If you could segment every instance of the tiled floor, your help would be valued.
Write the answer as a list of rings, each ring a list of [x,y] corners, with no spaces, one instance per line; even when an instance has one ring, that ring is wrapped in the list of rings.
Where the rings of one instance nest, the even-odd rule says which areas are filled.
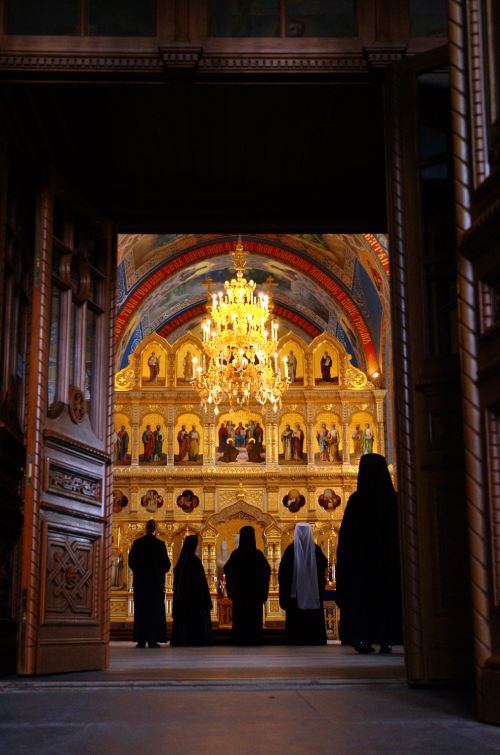
[[[0,680],[0,753],[63,754],[176,753],[236,753],[240,755],[314,753],[481,753],[500,752],[500,729],[475,722],[469,695],[429,690],[409,690],[404,680],[403,656],[357,656],[351,649],[337,646],[318,648],[269,647],[257,648],[164,648],[160,650],[137,650],[131,645],[115,645],[112,649],[112,661],[110,671],[27,679]]]

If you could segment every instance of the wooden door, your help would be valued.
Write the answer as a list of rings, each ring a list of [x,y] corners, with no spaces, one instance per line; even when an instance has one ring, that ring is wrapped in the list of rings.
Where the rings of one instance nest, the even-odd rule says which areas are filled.
[[[470,590],[465,487],[461,379],[457,333],[457,282],[455,208],[451,138],[450,80],[447,48],[397,63],[389,73],[387,97],[387,133],[389,232],[391,253],[398,460],[405,608],[405,646],[409,681],[414,684],[426,684],[471,677],[472,667]]]
[[[110,458],[112,391],[113,380],[112,345],[114,290],[114,236],[111,224],[102,220],[68,192],[68,187],[54,180],[37,193],[35,250],[28,380],[23,549],[21,584],[21,618],[18,659],[19,674],[40,674],[106,667],[108,658],[108,612],[110,532],[110,493],[111,473]]]

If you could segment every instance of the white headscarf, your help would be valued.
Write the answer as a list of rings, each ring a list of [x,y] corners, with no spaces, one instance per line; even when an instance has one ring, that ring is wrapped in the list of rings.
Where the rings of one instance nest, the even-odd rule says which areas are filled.
[[[291,597],[296,598],[299,609],[318,609],[320,605],[316,559],[314,538],[310,524],[304,523],[296,523],[294,538],[294,564],[291,588]]]

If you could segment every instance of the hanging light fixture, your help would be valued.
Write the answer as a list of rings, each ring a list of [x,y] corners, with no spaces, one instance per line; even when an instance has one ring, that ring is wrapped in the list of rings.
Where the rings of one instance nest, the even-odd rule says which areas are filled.
[[[283,358],[283,371],[278,362],[277,344],[278,336],[278,322],[270,320],[272,309],[269,293],[256,293],[256,282],[245,279],[246,256],[240,236],[232,256],[237,277],[224,282],[224,290],[213,294],[208,283],[208,298],[207,309],[210,315],[202,324],[204,353],[201,366],[194,357],[195,376],[194,385],[205,411],[213,404],[217,415],[219,405],[224,402],[241,407],[249,404],[252,399],[263,405],[269,401],[275,412],[280,405],[282,394],[289,386],[287,358]],[[273,284],[271,277],[269,287]]]

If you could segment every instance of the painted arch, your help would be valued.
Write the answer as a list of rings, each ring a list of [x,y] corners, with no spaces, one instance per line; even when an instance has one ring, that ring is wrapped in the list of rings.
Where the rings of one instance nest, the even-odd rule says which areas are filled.
[[[386,239],[381,235],[309,234],[297,235],[270,234],[259,236],[243,235],[243,241],[248,253],[248,275],[262,287],[271,274],[277,283],[272,292],[276,313],[284,333],[290,330],[309,342],[325,331],[339,339],[353,359],[353,363],[368,373],[380,367],[382,355],[383,323],[389,321],[388,257]],[[198,335],[201,320],[206,313],[206,277],[211,276],[216,289],[230,275],[232,264],[230,253],[236,244],[236,236],[201,235],[146,235],[120,236],[119,241],[117,340],[118,366],[123,367],[139,341],[154,331],[173,341],[188,331]]]

